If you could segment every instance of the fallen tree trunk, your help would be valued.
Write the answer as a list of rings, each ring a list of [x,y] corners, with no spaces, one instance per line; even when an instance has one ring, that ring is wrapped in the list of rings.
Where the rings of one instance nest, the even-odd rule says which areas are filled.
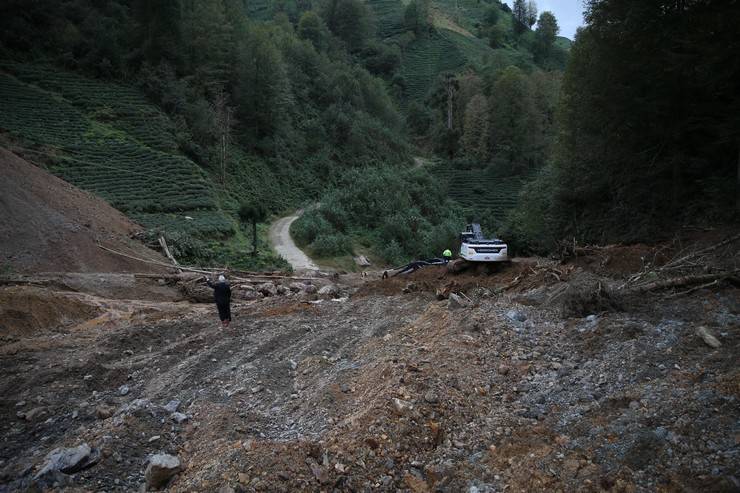
[[[711,274],[700,274],[683,276],[656,281],[632,287],[626,291],[633,293],[641,293],[661,289],[704,283],[709,283],[730,278],[736,275],[737,272],[726,272]]]

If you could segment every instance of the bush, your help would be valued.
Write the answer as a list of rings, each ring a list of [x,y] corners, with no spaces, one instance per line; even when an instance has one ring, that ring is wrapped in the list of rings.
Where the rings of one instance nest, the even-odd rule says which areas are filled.
[[[316,255],[320,257],[332,257],[351,253],[352,249],[351,241],[347,236],[340,233],[336,233],[334,234],[324,234],[317,237],[311,245],[311,247]]]
[[[336,232],[335,228],[325,219],[321,213],[314,209],[307,212],[291,225],[291,235],[296,240],[299,245],[308,245],[314,242],[319,236],[330,235]]]

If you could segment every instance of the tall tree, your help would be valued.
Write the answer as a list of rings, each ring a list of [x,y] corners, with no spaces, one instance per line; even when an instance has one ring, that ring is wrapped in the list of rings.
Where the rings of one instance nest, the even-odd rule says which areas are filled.
[[[536,113],[531,84],[526,75],[518,68],[511,66],[504,70],[493,86],[489,103],[490,111],[490,141],[494,163],[501,171],[516,174],[525,172],[537,164],[536,155],[536,134],[533,130],[536,126]]]
[[[527,26],[531,29],[533,25],[537,22],[538,10],[536,2],[533,0],[529,0],[527,4],[526,18],[526,22]]]
[[[310,10],[303,13],[300,18],[298,25],[297,32],[300,38],[305,39],[311,42],[316,50],[323,51],[326,49],[328,33],[326,26],[321,18],[316,12]]]
[[[513,19],[513,27],[516,34],[521,34],[527,29],[528,17],[528,8],[526,0],[514,0],[512,11]]]
[[[536,39],[534,49],[535,58],[541,61],[548,57],[551,52],[554,43],[559,32],[559,27],[556,18],[552,12],[544,11],[539,17],[535,34]]]
[[[266,137],[272,136],[286,120],[292,99],[290,87],[281,54],[272,41],[266,28],[256,27],[249,31],[241,46],[237,70],[237,80],[235,90],[235,101],[243,127],[246,131],[247,144],[253,146]]]
[[[328,0],[324,6],[322,14],[330,31],[336,36],[344,42],[349,51],[357,51],[363,47],[372,33],[373,29],[373,24],[370,10],[362,0]]]
[[[172,61],[178,60],[180,53],[178,47],[181,37],[181,5],[179,0],[133,0],[132,5],[132,11],[135,24],[134,37],[141,56],[146,61],[156,64],[165,59]]]
[[[465,109],[464,118],[464,132],[461,139],[461,145],[463,153],[468,157],[476,160],[481,163],[486,163],[489,159],[489,126],[488,103],[482,94],[478,94],[470,99]]]
[[[411,0],[404,11],[404,23],[406,28],[417,34],[419,34],[429,26],[429,0]]]

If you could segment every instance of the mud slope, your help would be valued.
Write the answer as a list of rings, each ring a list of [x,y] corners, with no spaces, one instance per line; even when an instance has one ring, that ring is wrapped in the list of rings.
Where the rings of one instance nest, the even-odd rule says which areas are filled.
[[[31,164],[6,149],[0,148],[0,255],[0,265],[3,271],[21,273],[51,271],[103,272],[143,272],[153,270],[149,265],[106,252],[97,247],[96,243],[136,256],[164,261],[160,255],[129,238],[139,227],[103,200],[83,191]]]

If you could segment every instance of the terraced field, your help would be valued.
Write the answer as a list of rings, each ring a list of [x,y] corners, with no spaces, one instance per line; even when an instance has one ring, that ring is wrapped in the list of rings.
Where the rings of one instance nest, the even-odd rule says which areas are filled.
[[[448,196],[468,210],[483,211],[488,211],[497,218],[502,218],[511,210],[517,206],[519,193],[527,178],[519,177],[504,177],[488,169],[472,169],[468,170],[458,169],[447,169],[440,165],[430,169],[447,187]]]
[[[381,38],[386,38],[401,34],[406,30],[403,19],[405,6],[400,0],[369,0],[367,3],[375,15],[378,34]]]
[[[194,211],[187,214],[178,214],[174,213],[162,214],[148,214],[144,213],[132,214],[132,218],[145,227],[159,230],[183,232],[194,235],[219,237],[232,234],[234,231],[233,223],[221,213],[217,211]]]
[[[406,89],[409,99],[421,100],[425,97],[440,73],[447,71],[455,71],[464,66],[467,60],[457,45],[446,36],[434,29],[429,35],[417,38],[403,53],[402,68],[402,73],[406,81]]]
[[[90,80],[80,76],[43,67],[0,62],[0,131],[6,131],[23,144],[31,156],[46,164],[50,171],[75,185],[101,196],[115,207],[142,222],[145,226],[184,231],[197,235],[227,234],[233,231],[232,222],[219,210],[207,174],[195,163],[175,152],[174,127],[170,120],[133,88]]]
[[[152,104],[136,89],[116,84],[89,79],[70,72],[64,72],[49,66],[12,63],[2,63],[0,66],[22,81],[57,94],[92,118],[127,133],[132,138],[147,146],[174,153],[177,149],[174,125],[168,117]]]

